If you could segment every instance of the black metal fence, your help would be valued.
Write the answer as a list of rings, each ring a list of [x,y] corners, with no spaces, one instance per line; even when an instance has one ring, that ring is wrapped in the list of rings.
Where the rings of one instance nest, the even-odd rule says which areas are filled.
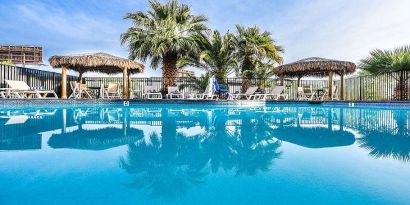
[[[354,76],[344,79],[344,95],[346,100],[369,101],[385,101],[410,100],[410,71],[401,71],[377,75]],[[61,74],[57,73],[19,67],[4,65],[0,65],[0,87],[7,87],[5,80],[18,80],[25,81],[30,86],[41,86],[46,89],[55,90],[59,95],[61,91]],[[153,77],[149,78],[131,78],[131,90],[135,93],[135,97],[140,97],[143,91],[145,86],[153,86],[158,90],[162,90],[164,81],[162,77]],[[86,77],[84,79],[87,85],[94,87],[106,85],[110,82],[118,83],[122,86],[122,78],[118,77]],[[191,78],[180,77],[175,79],[177,86],[183,87],[183,92],[190,93],[198,93],[201,91],[193,89],[198,80]],[[268,79],[252,79],[251,84],[265,90],[265,92],[271,92],[274,87],[279,84],[279,79],[270,78]],[[286,91],[291,101],[297,99],[297,81],[293,79],[285,79]],[[223,81],[229,86],[230,92],[235,93],[241,91],[242,79],[238,78],[228,78]],[[301,80],[301,86],[311,85],[313,89],[320,89],[328,86],[328,80]],[[67,76],[67,84],[71,81],[75,81],[79,78],[75,76]],[[334,84],[340,88],[340,80],[335,80]]]
[[[376,75],[353,76],[344,80],[344,87],[343,91],[345,100],[366,101],[387,101],[410,100],[410,71],[402,71]],[[163,78],[159,77],[153,77],[149,78],[132,78],[132,90],[136,93],[142,93],[145,85],[153,86],[158,90],[162,90],[163,86]],[[123,78],[117,77],[89,77],[84,79],[89,86],[100,86],[103,84],[107,85],[110,82],[121,83]],[[251,84],[265,90],[265,92],[271,92],[274,87],[279,84],[279,79],[270,78],[268,79],[252,79]],[[184,85],[182,91],[190,93],[198,93],[198,90],[194,90],[192,85],[197,82],[191,78],[176,78],[175,81],[178,86]],[[285,79],[286,91],[290,100],[297,100],[297,81],[293,79]],[[313,89],[320,89],[329,86],[328,80],[318,80],[300,80],[300,86],[312,86]],[[227,78],[223,82],[228,85],[231,93],[236,93],[241,91],[242,79],[238,78]],[[334,84],[340,88],[340,80],[335,79]]]
[[[27,83],[31,87],[42,87],[47,90],[54,90],[60,97],[61,91],[61,74],[53,72],[44,71],[40,70],[13,66],[0,64],[0,88],[8,88],[6,80],[14,80],[23,81]],[[79,78],[75,76],[67,76],[67,82],[76,80]]]

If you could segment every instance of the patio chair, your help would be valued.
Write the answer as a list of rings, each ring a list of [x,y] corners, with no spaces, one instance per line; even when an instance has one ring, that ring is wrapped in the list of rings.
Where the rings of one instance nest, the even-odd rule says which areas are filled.
[[[310,86],[305,86],[303,87],[298,87],[297,94],[298,98],[296,99],[301,100],[307,100],[312,101],[314,98],[314,94],[312,90],[312,87]]]
[[[251,100],[255,98],[255,92],[257,91],[258,87],[256,86],[252,86],[247,89],[245,93],[239,93],[233,94],[229,94],[228,99],[233,100],[239,100],[243,97],[244,97],[248,100]]]
[[[80,84],[79,82],[75,81],[70,81],[70,85],[72,92],[72,94],[68,97],[70,98],[79,99],[83,98],[83,95],[86,98],[92,99],[91,91],[88,89],[86,84]]]
[[[168,89],[168,94],[166,94],[166,98],[169,99],[173,99],[174,97],[182,99],[184,98],[183,93],[179,91],[181,90],[177,89],[179,88],[175,86],[169,86]]]
[[[114,98],[121,98],[121,94],[120,90],[119,85],[118,83],[108,83],[108,87],[106,88],[102,88],[102,92],[101,96],[105,96],[107,99]]]
[[[339,100],[338,86],[333,86],[332,89],[332,99],[329,99],[330,100]],[[320,98],[320,100],[328,99],[328,93],[329,93],[327,88],[326,90],[325,88],[325,91],[322,96],[318,97]]]
[[[218,97],[218,95],[216,95],[213,89],[213,86],[209,84],[208,85],[203,93],[199,93],[194,95],[194,99],[217,99]]]
[[[229,94],[229,87],[227,85],[223,84],[219,84],[216,79],[214,82],[215,90],[215,91],[218,95],[223,94]]]
[[[43,98],[41,99],[48,98],[58,98],[57,94],[52,90],[30,89],[30,85],[29,87],[26,82],[22,81],[6,80],[6,82],[10,88],[8,91],[9,93],[9,97],[15,96],[17,98]],[[48,97],[49,94],[53,95],[53,97]]]
[[[156,90],[154,86],[145,86],[144,89],[143,98],[148,99],[162,99],[163,97],[161,92]]]
[[[271,97],[272,100],[278,100],[282,97],[285,100],[289,99],[288,98],[288,94],[285,93],[285,86],[276,86],[272,91],[272,93],[260,94],[256,94],[254,97],[254,99],[261,100],[267,100],[268,97]]]

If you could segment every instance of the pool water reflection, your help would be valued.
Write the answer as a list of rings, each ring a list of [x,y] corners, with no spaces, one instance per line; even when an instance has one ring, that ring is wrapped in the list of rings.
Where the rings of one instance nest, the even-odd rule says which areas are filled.
[[[357,108],[291,105],[256,107],[201,105],[143,105],[127,107],[117,106],[90,106],[83,107],[41,108],[0,110],[0,186],[6,188],[0,191],[0,204],[24,204],[30,202],[64,204],[80,203],[89,204],[127,204],[131,203],[146,204],[238,204],[305,203],[326,204],[330,202],[337,204],[363,204],[406,203],[410,198],[407,192],[410,188],[410,184],[402,182],[410,175],[410,109]]]

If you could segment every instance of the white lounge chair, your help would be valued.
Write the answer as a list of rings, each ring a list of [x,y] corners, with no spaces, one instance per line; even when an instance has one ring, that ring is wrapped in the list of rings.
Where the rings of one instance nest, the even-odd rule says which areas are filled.
[[[162,93],[156,90],[154,86],[145,86],[144,89],[143,98],[148,99],[162,99],[163,97],[162,98]]]
[[[6,80],[6,82],[10,88],[8,92],[9,92],[9,97],[15,96],[17,98],[58,98],[57,94],[52,90],[42,90],[32,89],[28,86],[26,82],[22,81]],[[48,97],[49,94],[53,95],[53,97]]]
[[[228,99],[233,100],[239,100],[242,98],[240,97],[244,97],[248,100],[251,100],[255,98],[255,92],[256,92],[258,88],[257,86],[252,86],[254,87],[249,87],[246,91],[245,93],[229,94]]]
[[[70,81],[70,86],[72,90],[72,94],[68,97],[71,98],[78,99],[85,98],[92,99],[92,95],[89,93],[92,92],[88,89],[86,84],[80,84],[79,82],[75,81]]]
[[[298,94],[298,100],[307,100],[312,101],[314,98],[314,92],[313,94],[311,86],[307,86],[303,87],[298,87],[297,96]]]
[[[169,86],[168,89],[168,94],[166,94],[166,98],[169,99],[178,98],[182,99],[184,97],[182,92],[179,91],[178,87],[174,86]]]
[[[106,88],[102,88],[102,92],[103,92],[101,96],[108,98],[108,99],[113,98],[121,98],[121,93],[119,88],[119,84],[117,83],[108,83],[108,87]]]
[[[285,93],[285,86],[276,86],[272,91],[272,93],[258,94],[255,95],[254,99],[261,100],[267,100],[268,96],[269,97],[273,100],[279,100],[280,98],[284,98],[282,99],[287,100],[288,98],[288,94]]]

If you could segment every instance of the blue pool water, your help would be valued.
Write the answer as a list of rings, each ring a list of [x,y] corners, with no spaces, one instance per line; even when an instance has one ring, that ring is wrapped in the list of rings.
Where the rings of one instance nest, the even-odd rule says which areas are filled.
[[[99,105],[0,109],[0,204],[10,205],[23,204],[213,204],[410,204],[410,109],[335,106],[281,105],[251,106],[199,105],[132,105],[128,107],[112,105]]]

